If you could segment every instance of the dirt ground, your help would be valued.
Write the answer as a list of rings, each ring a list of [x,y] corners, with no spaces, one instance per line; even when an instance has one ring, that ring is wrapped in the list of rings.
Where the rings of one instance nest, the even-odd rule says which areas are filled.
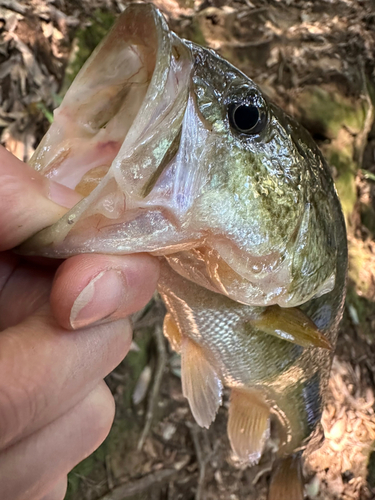
[[[163,12],[178,35],[215,49],[255,80],[272,99],[306,126],[322,149],[332,169],[347,221],[350,261],[347,302],[333,365],[322,422],[326,441],[319,450],[305,453],[305,492],[308,499],[375,499],[375,356],[375,132],[374,115],[375,93],[375,3],[370,0],[319,0],[313,1],[277,0],[159,0],[154,2]],[[161,333],[164,307],[157,296],[145,309],[134,317],[134,341],[127,359],[106,379],[118,404],[112,433],[97,452],[75,468],[69,479],[68,500],[178,500],[240,500],[265,499],[270,475],[270,456],[264,456],[259,465],[251,468],[239,467],[231,457],[226,434],[227,406],[222,407],[215,422],[208,431],[198,428],[181,393],[179,357],[170,350]],[[125,6],[125,2],[116,0],[0,0],[0,125],[1,143],[26,161],[53,120],[52,113],[80,66]]]

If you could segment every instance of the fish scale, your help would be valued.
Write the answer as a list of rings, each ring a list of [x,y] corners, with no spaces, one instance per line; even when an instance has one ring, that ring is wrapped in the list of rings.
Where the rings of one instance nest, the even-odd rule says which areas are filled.
[[[163,264],[159,286],[159,290],[169,311],[175,319],[179,329],[183,332],[188,332],[189,337],[206,349],[210,350],[222,373],[224,379],[229,378],[234,381],[236,385],[258,384],[266,382],[270,386],[273,379],[295,363],[296,359],[301,356],[303,349],[299,346],[265,335],[261,331],[251,325],[250,319],[257,316],[259,308],[252,308],[248,306],[243,306],[219,294],[209,293],[201,288],[173,273],[167,265]],[[263,353],[262,357],[258,356],[259,350]],[[279,354],[284,351],[283,355]]]

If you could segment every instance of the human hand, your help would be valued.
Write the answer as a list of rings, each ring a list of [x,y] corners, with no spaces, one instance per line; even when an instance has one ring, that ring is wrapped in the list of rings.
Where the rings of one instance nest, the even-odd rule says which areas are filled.
[[[114,418],[114,401],[103,379],[127,354],[131,341],[131,328],[127,316],[147,303],[155,289],[159,268],[157,259],[144,254],[127,256],[79,255],[66,260],[56,269],[58,262],[31,261],[16,256],[8,250],[39,230],[55,221],[78,200],[74,192],[49,182],[1,147],[0,157],[0,499],[5,500],[61,500],[65,497],[67,472],[96,449],[106,437]]]

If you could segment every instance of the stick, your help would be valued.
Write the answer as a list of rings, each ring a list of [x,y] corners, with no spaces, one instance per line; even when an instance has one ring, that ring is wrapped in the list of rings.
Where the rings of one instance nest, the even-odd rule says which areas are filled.
[[[155,329],[155,334],[158,357],[154,382],[148,402],[148,407],[144,426],[137,448],[139,452],[142,449],[151,427],[154,414],[154,411],[159,393],[163,375],[167,362],[167,354],[165,344],[165,340],[162,331],[161,326],[157,325]]]

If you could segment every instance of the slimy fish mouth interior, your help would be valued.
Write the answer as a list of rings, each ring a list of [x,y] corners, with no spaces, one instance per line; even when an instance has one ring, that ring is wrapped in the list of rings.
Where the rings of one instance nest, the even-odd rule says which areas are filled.
[[[64,105],[55,111],[54,122],[48,134],[41,143],[32,160],[33,166],[38,170],[43,170],[46,176],[77,191],[84,196],[88,195],[108,171],[122,144],[145,98],[156,65],[156,50],[158,43],[156,30],[146,30],[147,23],[133,22],[128,17],[122,25],[116,25],[107,38],[105,43],[99,46],[79,74],[65,96]],[[126,31],[126,37],[122,36],[122,31]],[[50,141],[50,137],[56,137],[55,141]]]
[[[222,403],[224,386],[230,390],[228,436],[233,451],[240,461],[250,465],[258,462],[270,437],[272,421],[276,425],[278,446],[269,500],[303,498],[300,456],[307,441],[319,422],[339,324],[343,310],[347,264],[346,232],[341,208],[327,164],[309,134],[299,124],[271,102],[251,79],[212,51],[175,36],[160,13],[152,4],[130,4],[80,71],[56,113],[54,121],[30,162],[41,174],[76,191],[83,198],[59,221],[35,235],[20,248],[23,253],[60,258],[87,252],[122,254],[148,252],[161,258],[161,274],[158,289],[167,308],[163,330],[173,349],[181,355],[182,389],[198,425],[209,427]]]

